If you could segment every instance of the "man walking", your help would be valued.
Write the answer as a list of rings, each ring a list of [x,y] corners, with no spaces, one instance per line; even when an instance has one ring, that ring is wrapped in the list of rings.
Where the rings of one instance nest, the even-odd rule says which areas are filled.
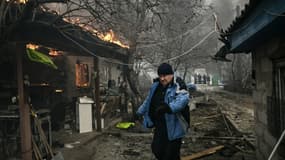
[[[157,72],[159,77],[159,81],[153,83],[149,93],[142,105],[138,108],[137,114],[144,117],[144,121],[143,122],[145,127],[151,128],[155,127],[154,132],[153,140],[151,146],[152,151],[155,156],[158,160],[180,160],[180,151],[182,139],[185,135],[187,131],[188,126],[183,119],[181,112],[187,105],[189,101],[189,95],[186,89],[186,84],[180,80],[178,84],[174,82],[174,73],[171,65],[166,63],[162,63],[158,68]]]

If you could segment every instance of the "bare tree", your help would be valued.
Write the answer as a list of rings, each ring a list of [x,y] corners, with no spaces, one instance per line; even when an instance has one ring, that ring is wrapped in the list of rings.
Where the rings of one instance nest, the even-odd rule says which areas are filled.
[[[198,1],[191,1],[179,0],[177,1],[166,1],[160,6],[163,6],[160,17],[161,23],[160,25],[156,25],[148,32],[155,33],[151,38],[146,36],[141,39],[138,48],[146,60],[155,66],[162,62],[168,62],[173,65],[175,70],[180,70],[180,68],[185,71],[185,66],[189,66],[187,60],[192,54],[180,57],[178,56],[182,54],[189,49],[189,43],[194,40],[195,40],[189,37],[193,36],[193,32],[190,32],[193,27],[198,24],[200,20],[198,17],[202,15],[201,11],[205,10]]]
[[[195,19],[203,9],[198,0],[189,2],[185,0],[172,1],[154,0],[127,0],[123,1],[105,0],[72,0],[68,1],[54,0],[38,0],[37,3],[33,0],[29,0],[27,4],[18,4],[16,17],[8,18],[14,22],[5,23],[5,17],[10,16],[6,8],[15,3],[4,1],[1,2],[0,14],[5,16],[1,16],[0,24],[1,26],[0,30],[1,38],[5,37],[4,33],[8,33],[4,30],[12,26],[9,24],[16,24],[19,19],[25,16],[25,10],[30,10],[29,14],[35,14],[38,8],[46,12],[56,13],[57,19],[50,20],[49,25],[53,25],[59,19],[63,19],[82,28],[98,36],[102,33],[112,30],[115,34],[116,38],[129,45],[128,58],[123,65],[125,78],[129,83],[131,89],[136,97],[140,98],[140,93],[138,89],[138,76],[142,65],[134,65],[146,60],[151,63],[157,63],[178,55],[187,50],[187,45],[190,41],[188,35],[184,35],[185,32],[195,25]],[[185,57],[171,61],[175,69],[184,68],[182,64],[187,62]],[[68,26],[57,27],[64,33],[73,27]],[[162,43],[148,47],[140,47],[145,44],[151,44],[160,42],[164,41],[167,43]],[[57,2],[66,2],[64,3],[55,3]],[[54,3],[46,3],[48,2],[56,2]],[[88,41],[86,39],[82,41]]]

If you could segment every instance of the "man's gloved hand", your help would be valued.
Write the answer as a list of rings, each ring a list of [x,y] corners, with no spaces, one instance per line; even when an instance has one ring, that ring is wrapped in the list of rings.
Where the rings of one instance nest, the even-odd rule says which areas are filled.
[[[141,118],[139,115],[135,114],[133,115],[134,121],[139,121]]]
[[[156,107],[155,111],[155,115],[158,116],[159,116],[165,113],[172,113],[171,109],[168,104],[167,104],[163,102],[164,103],[162,103],[158,106]]]
[[[138,113],[134,113],[133,116],[133,120],[135,121],[142,122],[143,120],[143,115],[142,115]]]
[[[180,88],[178,89],[183,90],[183,89],[187,90],[187,87],[185,83],[181,77],[177,77],[176,80],[176,81],[179,85]]]

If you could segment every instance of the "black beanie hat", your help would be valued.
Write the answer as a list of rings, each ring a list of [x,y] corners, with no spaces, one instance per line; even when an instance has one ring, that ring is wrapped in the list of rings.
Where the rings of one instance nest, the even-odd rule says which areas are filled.
[[[159,76],[160,75],[165,75],[174,74],[173,70],[171,65],[167,63],[162,63],[158,68],[157,72]]]

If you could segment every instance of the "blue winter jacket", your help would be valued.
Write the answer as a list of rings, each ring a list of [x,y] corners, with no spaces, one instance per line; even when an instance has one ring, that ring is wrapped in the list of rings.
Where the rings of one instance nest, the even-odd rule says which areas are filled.
[[[166,127],[167,127],[168,137],[169,140],[175,140],[175,139],[184,137],[187,131],[181,122],[179,117],[180,113],[179,112],[188,104],[189,100],[189,94],[186,90],[182,91],[178,90],[178,85],[174,83],[174,84],[169,86],[166,91],[164,102],[168,104],[172,111],[172,113],[165,113]],[[151,88],[148,95],[142,105],[138,108],[137,113],[139,115],[143,116],[144,118],[143,123],[145,127],[150,128],[154,127],[154,125],[149,115],[149,110],[152,97],[159,83],[160,82],[155,82],[151,87]]]

